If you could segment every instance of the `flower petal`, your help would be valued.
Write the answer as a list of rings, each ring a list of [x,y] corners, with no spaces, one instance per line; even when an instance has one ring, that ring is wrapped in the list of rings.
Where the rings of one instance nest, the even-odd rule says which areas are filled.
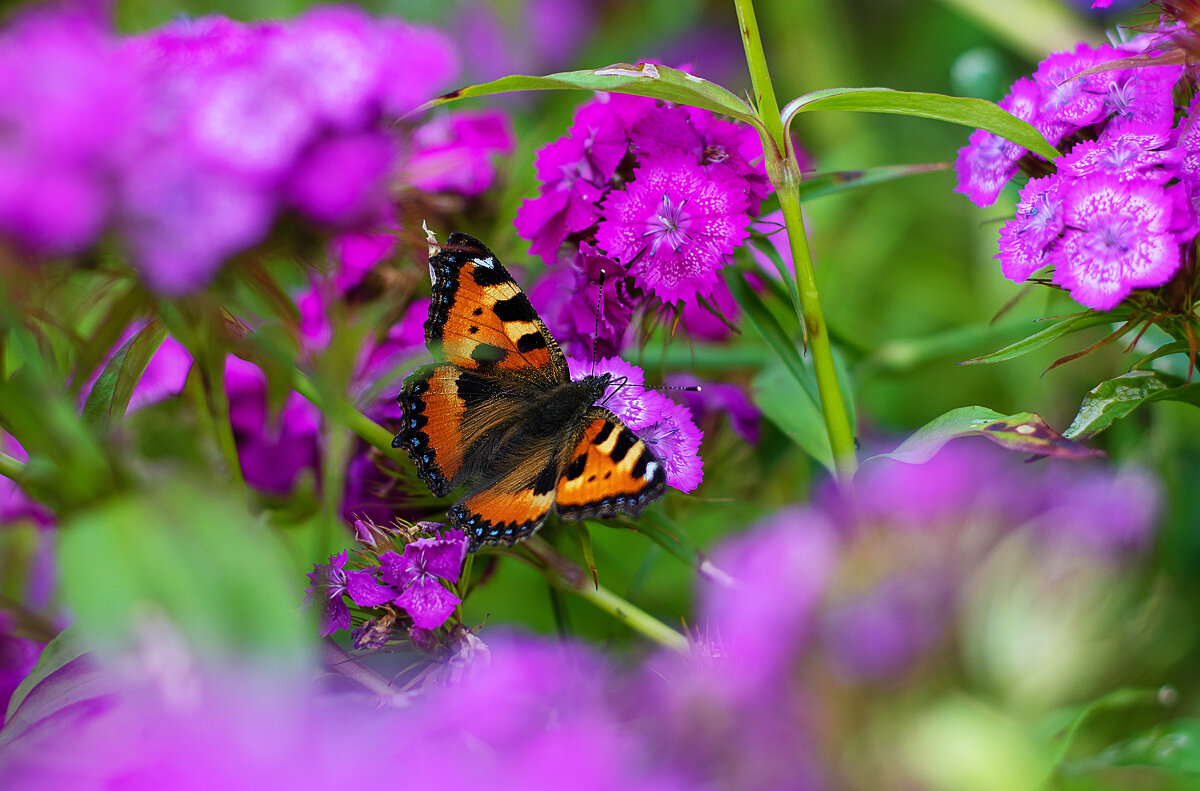
[[[430,575],[425,575],[395,599],[395,603],[407,612],[412,618],[415,625],[425,629],[433,629],[442,626],[461,600]]]

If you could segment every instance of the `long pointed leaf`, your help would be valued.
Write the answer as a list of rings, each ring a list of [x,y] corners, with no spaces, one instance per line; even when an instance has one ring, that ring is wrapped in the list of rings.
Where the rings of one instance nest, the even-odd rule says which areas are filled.
[[[963,361],[962,365],[993,363],[1014,359],[1072,333],[1098,325],[1111,323],[1119,319],[1110,313],[1098,314],[1091,312],[1068,317],[1057,322],[1036,333],[991,353]]]
[[[84,419],[98,423],[107,423],[114,418],[119,418],[124,415],[134,391],[148,364],[165,339],[166,331],[161,321],[154,320],[131,338],[114,353],[96,381],[86,400],[82,412]]]
[[[682,71],[662,65],[642,63],[638,64],[617,64],[599,69],[561,72],[543,76],[523,75],[510,75],[489,82],[458,89],[423,105],[418,112],[463,98],[521,91],[570,89],[621,93],[655,98],[714,111],[746,122],[760,128],[762,124],[752,108],[736,95],[720,86]]]
[[[984,437],[1009,450],[1043,456],[1052,456],[1064,458],[1084,458],[1102,456],[1102,452],[1089,449],[1058,434],[1038,414],[1025,412],[1007,416],[983,406],[968,406],[952,410],[931,421],[915,432],[891,453],[879,455],[871,458],[888,458],[908,463],[918,464],[929,460],[950,440],[960,437],[976,435]]]
[[[1001,136],[1050,160],[1060,155],[1033,126],[1013,116],[992,102],[980,99],[948,96],[940,94],[900,91],[876,87],[865,88],[839,88],[816,91],[796,98],[783,109],[782,116],[785,131],[798,113],[816,110],[834,110],[896,114],[944,121],[987,130]]]

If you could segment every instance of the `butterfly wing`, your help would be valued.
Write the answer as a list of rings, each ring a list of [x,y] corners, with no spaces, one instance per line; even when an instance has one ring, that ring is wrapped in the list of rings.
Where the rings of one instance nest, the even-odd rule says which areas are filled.
[[[607,408],[593,406],[586,411],[583,421],[583,431],[570,456],[558,481],[556,492],[557,510],[563,518],[610,517],[623,513],[635,516],[650,502],[663,494],[666,486],[665,469],[647,445]]]
[[[512,372],[526,378],[565,382],[570,380],[568,367],[562,351],[509,273],[489,249],[471,236],[457,232],[451,234],[446,245],[428,259],[433,284],[429,315],[425,325],[426,343],[435,356],[468,370]]]
[[[393,441],[393,447],[404,448],[416,466],[418,474],[436,496],[445,496],[463,481],[473,476],[487,459],[473,457],[468,450],[489,435],[502,434],[523,417],[524,400],[505,387],[503,382],[485,374],[466,370],[451,364],[435,364],[418,370],[407,379],[399,398],[402,414],[402,428]]]
[[[540,453],[535,450],[498,480],[483,488],[467,494],[450,509],[449,517],[453,526],[467,533],[471,552],[488,543],[504,543],[511,545],[532,535],[542,524],[555,502],[555,489],[562,466],[561,454],[549,448],[547,453]]]

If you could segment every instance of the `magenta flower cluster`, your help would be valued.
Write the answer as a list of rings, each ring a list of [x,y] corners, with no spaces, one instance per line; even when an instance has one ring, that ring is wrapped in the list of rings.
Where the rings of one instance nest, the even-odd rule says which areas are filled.
[[[461,599],[443,584],[456,583],[466,554],[468,540],[461,531],[450,530],[428,537],[403,542],[403,534],[360,521],[355,524],[362,550],[357,553],[362,559],[351,562],[352,568],[347,569],[349,551],[331,556],[328,563],[315,565],[309,576],[311,583],[306,592],[308,601],[323,602],[321,634],[326,635],[352,628],[351,613],[345,597],[359,608],[366,610],[391,604],[407,613],[415,627],[426,630],[438,628],[445,623]],[[420,528],[434,528],[440,526],[421,523]],[[402,551],[398,552],[392,547],[402,542]]]
[[[1032,125],[1065,154],[1051,163],[990,132],[977,130],[957,158],[958,188],[980,206],[990,205],[1021,168],[1034,175],[1022,189],[1014,218],[1001,229],[999,258],[1004,276],[1020,283],[1045,267],[1053,268],[1052,282],[1068,291],[1081,305],[1099,310],[1113,309],[1136,289],[1163,286],[1182,268],[1200,225],[1196,209],[1200,187],[1200,135],[1194,129],[1195,102],[1178,119],[1173,91],[1184,74],[1183,65],[1105,66],[1109,62],[1138,55],[1158,55],[1169,31],[1162,30],[1117,47],[1079,45],[1073,52],[1051,54],[1030,77],[1018,80],[999,106]]]
[[[141,686],[105,674],[85,655],[35,686],[16,709],[0,748],[0,784],[7,788],[83,787],[160,788],[242,787],[221,782],[230,778],[267,787],[340,786],[364,754],[376,765],[402,766],[405,785],[436,788],[563,789],[821,789],[847,786],[843,734],[856,730],[854,697],[920,673],[920,660],[945,646],[960,611],[976,596],[980,565],[1023,540],[1030,546],[1030,580],[1045,579],[1059,597],[1072,589],[1072,580],[1143,549],[1152,536],[1158,493],[1144,474],[1065,465],[1034,471],[989,446],[959,440],[924,466],[874,461],[852,490],[784,510],[717,545],[705,564],[690,653],[665,652],[618,666],[577,645],[500,636],[486,644],[460,628],[419,693],[401,692],[384,681],[369,695],[314,686],[304,676],[213,675],[189,666],[148,668]],[[332,601],[343,624],[344,596],[378,602],[384,595],[429,624],[451,603],[441,580],[457,576],[465,542],[458,534],[412,541],[384,565],[349,568],[342,555],[314,577],[314,597]],[[914,561],[874,581],[845,566],[880,550],[882,546]],[[365,549],[383,549],[380,530],[362,529]],[[72,744],[71,760],[62,760],[62,744]],[[70,706],[53,704],[68,689]],[[903,761],[887,770],[903,775]]]
[[[583,356],[589,348],[601,269],[610,284],[598,340],[602,355],[621,351],[633,313],[650,299],[660,306],[693,305],[712,296],[719,284],[718,273],[748,234],[747,227],[769,192],[758,135],[750,128],[720,118],[708,111],[619,94],[604,94],[580,107],[566,136],[540,150],[536,161],[540,195],[523,203],[514,222],[519,233],[531,242],[530,251],[549,264],[553,295],[542,304],[546,320],[567,348]]]
[[[183,293],[206,284],[226,259],[264,240],[279,215],[292,211],[311,221],[335,229],[374,224],[387,216],[392,179],[406,169],[418,183],[439,185],[455,179],[468,191],[490,177],[487,171],[447,173],[448,148],[473,132],[447,120],[405,149],[389,123],[437,92],[456,71],[456,55],[444,35],[394,19],[376,19],[351,7],[319,7],[289,21],[242,23],[219,17],[180,21],[136,36],[120,37],[96,14],[49,3],[18,15],[0,34],[0,203],[0,235],[31,256],[53,256],[82,252],[113,230],[148,286],[165,294]]]

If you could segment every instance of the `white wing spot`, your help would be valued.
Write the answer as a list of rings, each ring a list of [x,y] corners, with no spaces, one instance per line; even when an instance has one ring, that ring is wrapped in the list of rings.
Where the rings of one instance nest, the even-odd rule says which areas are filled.
[[[646,467],[643,477],[643,480],[652,480],[659,467],[658,462],[649,462]]]
[[[429,271],[431,280],[431,284],[436,285],[437,281],[437,276],[433,266],[432,267],[432,263],[429,267]]]
[[[490,269],[494,268],[495,263],[495,259],[491,257],[484,259],[474,259],[474,263],[478,266],[485,268]]]

